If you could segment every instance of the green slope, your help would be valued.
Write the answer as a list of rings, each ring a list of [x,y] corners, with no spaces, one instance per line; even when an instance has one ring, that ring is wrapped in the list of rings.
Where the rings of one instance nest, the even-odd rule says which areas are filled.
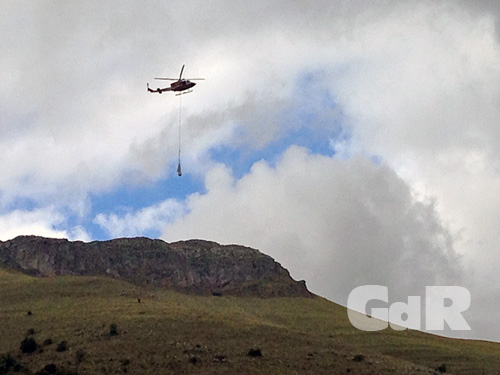
[[[319,374],[345,373],[362,374],[431,374],[444,363],[447,373],[462,374],[500,373],[500,345],[494,343],[447,339],[418,332],[385,330],[378,332],[363,332],[351,327],[344,308],[321,298],[284,298],[268,299],[185,295],[166,290],[140,288],[124,282],[98,277],[69,277],[35,278],[0,269],[0,374],[14,369],[25,373],[94,374]],[[39,347],[32,353],[21,353],[21,343],[26,337],[34,339]],[[248,356],[250,349],[259,349],[263,356]],[[65,351],[56,351],[62,340],[67,343]],[[117,335],[109,334],[112,323],[117,329]]]

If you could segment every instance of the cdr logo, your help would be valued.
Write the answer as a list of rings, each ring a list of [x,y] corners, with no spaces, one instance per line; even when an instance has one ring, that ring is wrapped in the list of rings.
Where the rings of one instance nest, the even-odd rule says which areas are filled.
[[[347,304],[348,312],[348,318],[353,326],[363,331],[376,331],[385,329],[390,325],[392,329],[403,330],[408,328],[419,330],[421,326],[421,296],[408,296],[408,302],[396,302],[387,307],[371,307],[371,312],[367,315],[367,306],[370,301],[381,301],[387,304],[389,299],[388,287],[377,285],[365,285],[355,288],[349,295]],[[458,286],[427,286],[425,300],[426,330],[444,330],[446,321],[451,330],[471,330],[462,313],[470,307],[471,297],[468,289]]]

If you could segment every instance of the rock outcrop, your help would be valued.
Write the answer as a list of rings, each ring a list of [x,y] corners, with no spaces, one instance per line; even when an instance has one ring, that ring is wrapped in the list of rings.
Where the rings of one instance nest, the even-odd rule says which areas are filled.
[[[85,243],[80,241],[73,242],[63,239],[52,239],[33,236],[21,236],[12,240],[0,243],[0,267],[17,270],[30,275],[41,277],[60,275],[108,276],[141,285],[149,285],[169,288],[184,292],[203,294],[251,295],[265,297],[290,296],[313,297],[307,289],[304,281],[294,281],[287,270],[270,257],[252,248],[234,245],[221,245],[214,242],[199,240],[193,240],[170,243],[146,238],[126,238]]]

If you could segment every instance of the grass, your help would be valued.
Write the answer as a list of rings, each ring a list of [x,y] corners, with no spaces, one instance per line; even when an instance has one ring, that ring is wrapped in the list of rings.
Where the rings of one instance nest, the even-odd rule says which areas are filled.
[[[500,374],[500,344],[485,342],[447,339],[419,332],[386,330],[377,332],[363,332],[351,327],[344,308],[321,298],[282,298],[268,299],[185,295],[168,290],[139,288],[125,282],[99,277],[68,277],[36,278],[0,269],[0,358],[12,358],[20,364],[24,373],[42,373],[45,367],[60,374],[273,374],[325,374],[340,373],[367,374],[432,374],[445,363],[446,373],[463,374]],[[33,338],[39,346],[34,353],[21,353],[21,342],[26,338]],[[259,349],[263,356],[248,356],[252,349]],[[67,350],[57,351],[58,346],[64,341]]]

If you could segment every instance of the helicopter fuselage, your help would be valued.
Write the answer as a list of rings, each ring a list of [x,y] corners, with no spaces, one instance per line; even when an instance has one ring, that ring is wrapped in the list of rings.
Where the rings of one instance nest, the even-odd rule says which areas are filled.
[[[170,85],[171,91],[182,91],[187,90],[195,86],[197,84],[188,80],[180,80],[175,82],[174,82]]]

